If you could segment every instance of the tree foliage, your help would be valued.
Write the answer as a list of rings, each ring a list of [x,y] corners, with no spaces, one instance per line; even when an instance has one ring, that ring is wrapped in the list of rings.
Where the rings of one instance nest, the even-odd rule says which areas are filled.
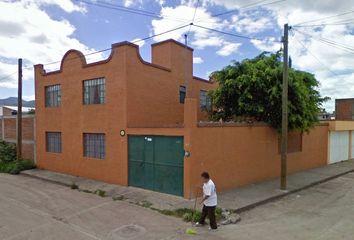
[[[211,113],[212,119],[217,120],[221,118],[226,121],[231,120],[238,116],[250,117],[255,120],[267,123],[272,127],[278,130],[281,130],[282,79],[283,69],[283,65],[281,61],[281,52],[270,54],[265,52],[252,59],[247,59],[240,62],[235,62],[219,71],[212,73],[211,77],[218,82],[219,85],[217,89],[210,92],[216,110]],[[310,73],[289,68],[289,102],[288,106],[289,114],[289,130],[308,131],[318,120],[318,114],[322,108],[322,103],[329,99],[327,97],[323,98],[318,91],[319,83],[311,72]]]

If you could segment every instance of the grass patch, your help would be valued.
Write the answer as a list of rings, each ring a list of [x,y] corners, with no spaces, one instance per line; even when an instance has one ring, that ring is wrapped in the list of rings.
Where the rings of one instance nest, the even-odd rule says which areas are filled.
[[[153,209],[153,210],[157,210],[160,213],[168,216],[172,216],[176,217],[181,218],[184,220],[182,221],[191,222],[196,222],[200,219],[201,215],[201,211],[200,210],[196,210],[194,214],[193,209],[187,208],[178,208],[180,209],[170,210],[166,210],[168,209],[162,210]],[[221,208],[217,208],[216,211],[216,220],[219,221],[223,218],[222,217],[221,212],[222,212]]]
[[[84,190],[80,190],[85,193],[92,193],[90,194],[95,193],[93,191],[86,189],[82,189]]]
[[[141,201],[137,203],[136,204],[142,207],[147,208],[151,208],[153,204],[151,202],[144,200],[142,201]],[[153,208],[152,210],[154,210]]]
[[[127,198],[122,195],[118,195],[120,196],[113,196],[112,199],[114,201],[122,201],[126,199]]]
[[[35,163],[34,165],[33,161],[27,160],[15,160],[17,161],[4,162],[0,162],[0,171],[1,173],[18,174],[22,171],[31,169],[35,168]]]
[[[101,197],[106,197],[106,191],[99,189],[97,189],[94,193]]]
[[[79,186],[74,182],[72,182],[70,186],[71,189],[76,190],[74,189],[79,189]]]

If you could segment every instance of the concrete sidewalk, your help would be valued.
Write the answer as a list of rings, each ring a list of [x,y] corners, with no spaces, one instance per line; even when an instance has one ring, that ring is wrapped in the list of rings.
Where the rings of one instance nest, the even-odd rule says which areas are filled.
[[[283,191],[279,190],[279,179],[275,179],[245,186],[225,192],[219,193],[218,197],[219,201],[219,207],[228,209],[239,212],[245,211],[255,207],[304,189],[354,171],[354,160],[343,162],[326,166],[289,175],[288,178],[288,191]],[[70,187],[74,184],[78,186],[80,191],[93,192],[100,190],[104,191],[106,196],[143,206],[150,207],[162,210],[167,209],[175,209],[184,207],[193,208],[194,201],[171,195],[160,193],[150,191],[133,187],[127,187],[105,183],[80,177],[37,169],[22,172],[23,175],[40,179]]]

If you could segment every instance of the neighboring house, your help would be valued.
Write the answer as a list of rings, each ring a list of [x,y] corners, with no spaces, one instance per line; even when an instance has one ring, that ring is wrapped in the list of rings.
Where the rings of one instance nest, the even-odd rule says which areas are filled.
[[[0,106],[0,116],[6,116],[17,115],[17,113],[18,107],[16,106]],[[27,114],[36,108],[24,107],[22,107],[22,112],[23,114]]]
[[[335,102],[335,119],[338,120],[346,120],[346,121],[350,120],[354,120],[354,98],[349,98],[345,99],[336,99]]]
[[[318,120],[321,121],[335,120],[335,114],[333,113],[329,113],[324,111],[324,112],[319,113],[318,116]]]
[[[35,109],[33,108],[22,107],[23,116],[22,123],[22,135],[23,139],[22,144],[22,158],[27,159],[34,160],[35,158],[35,114],[29,114],[27,113]],[[0,140],[4,140],[4,141],[12,143],[16,143],[17,139],[17,130],[16,125],[17,119],[17,106],[0,106]]]

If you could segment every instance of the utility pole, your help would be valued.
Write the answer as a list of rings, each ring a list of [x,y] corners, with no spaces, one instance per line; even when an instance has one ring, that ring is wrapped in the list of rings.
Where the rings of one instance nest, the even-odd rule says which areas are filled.
[[[281,143],[281,186],[281,190],[286,190],[287,186],[287,163],[288,141],[288,32],[289,28],[287,23],[284,26],[284,35],[282,40],[283,44],[283,73],[282,96],[282,120]]]
[[[18,99],[17,118],[17,160],[20,160],[22,157],[22,59],[18,59]]]

